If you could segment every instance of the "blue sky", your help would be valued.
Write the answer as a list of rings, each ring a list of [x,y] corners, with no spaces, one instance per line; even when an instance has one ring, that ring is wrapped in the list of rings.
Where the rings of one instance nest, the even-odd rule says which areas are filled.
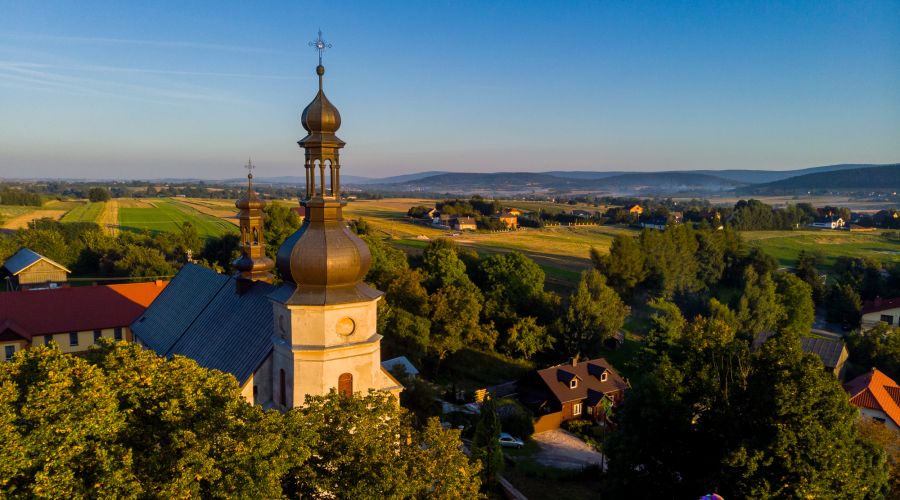
[[[900,162],[900,2],[467,2],[463,1],[319,2],[133,2],[0,0],[0,177],[50,176],[83,178],[238,177],[249,154],[258,165],[258,176],[301,175],[302,153],[295,142],[303,136],[298,114],[314,95],[316,54],[307,44],[320,26],[333,48],[325,54],[326,93],[342,112],[343,173],[375,177],[430,170],[470,171],[641,170],[752,168],[787,169],[835,163]]]

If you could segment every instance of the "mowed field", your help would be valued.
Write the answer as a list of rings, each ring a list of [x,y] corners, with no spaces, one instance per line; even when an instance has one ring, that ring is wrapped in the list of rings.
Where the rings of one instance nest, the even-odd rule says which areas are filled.
[[[747,231],[741,233],[743,238],[749,245],[758,247],[778,260],[782,266],[794,267],[800,251],[814,252],[822,256],[824,265],[830,266],[838,256],[859,257],[868,257],[884,263],[900,262],[900,243],[883,238],[880,231],[865,233],[852,233],[845,231],[819,230],[807,231]]]
[[[122,230],[178,233],[185,222],[190,222],[202,238],[217,237],[230,233],[238,233],[235,225],[221,218],[202,213],[188,204],[182,202],[175,199],[155,199],[146,203],[151,206],[121,206],[118,211],[118,229]]]
[[[65,214],[60,220],[63,222],[97,222],[105,208],[106,202],[86,202],[74,208]]]

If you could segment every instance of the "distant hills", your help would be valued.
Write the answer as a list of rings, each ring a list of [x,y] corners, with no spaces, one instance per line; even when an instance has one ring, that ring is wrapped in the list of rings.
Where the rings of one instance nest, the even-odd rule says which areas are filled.
[[[849,168],[831,171],[820,171],[791,177],[773,182],[754,185],[743,188],[738,191],[749,194],[788,194],[813,190],[866,190],[879,191],[900,189],[900,164],[870,166],[858,168]]]

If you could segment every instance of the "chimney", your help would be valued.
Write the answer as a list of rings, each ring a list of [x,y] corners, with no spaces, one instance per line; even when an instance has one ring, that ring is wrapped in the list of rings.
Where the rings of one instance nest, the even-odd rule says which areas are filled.
[[[576,353],[570,360],[571,366],[575,367],[578,363],[578,356]]]

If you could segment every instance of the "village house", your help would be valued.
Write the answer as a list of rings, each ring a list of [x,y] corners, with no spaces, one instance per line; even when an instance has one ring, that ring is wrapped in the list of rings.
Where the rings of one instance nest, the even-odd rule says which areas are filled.
[[[820,218],[816,219],[810,226],[815,228],[838,229],[843,227],[845,223],[843,219],[839,217],[827,216]]]
[[[635,205],[629,205],[625,207],[626,209],[629,213],[630,214],[638,216],[642,215],[643,211],[644,211],[642,207],[638,204],[633,204]]]
[[[846,362],[849,356],[849,352],[845,344],[842,340],[833,340],[824,338],[812,337],[801,337],[801,347],[805,353],[814,354],[821,360],[826,371],[833,374],[838,380],[842,380],[844,375],[845,367]],[[775,333],[772,332],[762,332],[753,339],[751,346],[752,351],[758,350],[762,345],[766,341]]]
[[[504,213],[492,218],[506,225],[507,228],[511,230],[516,230],[518,226],[518,216]]]
[[[605,359],[601,358],[580,362],[573,358],[569,363],[535,371],[526,376],[519,384],[519,400],[535,414],[535,433],[558,428],[565,421],[576,419],[587,419],[604,424],[609,422],[609,415],[613,408],[622,402],[625,392],[629,387],[628,383],[621,377]]]
[[[640,227],[646,229],[665,230],[669,222],[667,218],[663,217],[654,217],[647,220],[640,222]]]
[[[5,262],[0,270],[0,278],[6,282],[6,290],[12,290],[46,288],[54,288],[66,284],[71,271],[60,264],[27,248],[22,248]]]
[[[459,231],[469,230],[473,231],[477,229],[476,220],[472,217],[452,217],[449,224],[451,229]]]
[[[900,297],[896,297],[888,299],[883,299],[878,297],[870,301],[865,301],[861,310],[861,329],[866,330],[876,326],[879,322],[883,322],[891,326],[900,326]]]
[[[88,286],[38,290],[26,290],[3,293],[0,297],[0,348],[5,359],[9,360],[16,351],[38,345],[55,343],[62,352],[76,353],[85,351],[102,338],[129,341],[133,340],[130,326],[166,287],[167,282],[155,281],[154,282]]]
[[[859,408],[862,415],[873,419],[884,424],[889,428],[896,430],[900,429],[900,386],[893,380],[876,368],[872,368],[872,370],[844,384],[844,388],[850,397],[850,402]]]

